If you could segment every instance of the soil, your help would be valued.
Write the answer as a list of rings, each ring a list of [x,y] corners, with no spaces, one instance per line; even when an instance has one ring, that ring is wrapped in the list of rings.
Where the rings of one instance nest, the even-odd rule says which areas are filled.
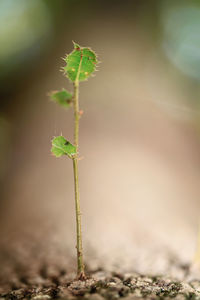
[[[190,276],[190,269],[186,265],[184,271],[186,275],[186,281],[180,281],[164,276],[146,276],[135,273],[129,274],[112,273],[106,272],[100,269],[90,273],[90,277],[86,281],[72,280],[71,275],[66,273],[65,270],[54,270],[54,272],[49,273],[48,266],[44,265],[40,270],[39,274],[34,274],[28,277],[20,277],[20,274],[13,276],[9,281],[2,283],[0,291],[0,299],[12,299],[10,300],[25,299],[41,300],[52,299],[87,299],[91,300],[114,299],[123,298],[124,300],[151,299],[196,299],[200,299],[200,278],[195,280],[195,276]]]
[[[154,266],[164,264],[166,267],[161,276],[155,266],[150,274],[143,267],[143,271],[137,269],[136,258],[135,263],[131,260],[131,256],[122,251],[123,256],[129,262],[130,270],[125,269],[125,262],[120,258],[111,265],[109,258],[100,260],[95,251],[86,252],[85,261],[87,262],[86,269],[86,273],[89,278],[85,281],[75,280],[76,275],[75,270],[76,264],[75,255],[71,254],[70,249],[75,254],[74,247],[65,247],[56,240],[54,241],[47,236],[53,236],[46,230],[46,238],[42,232],[40,236],[39,229],[35,235],[11,234],[11,231],[2,232],[0,243],[0,300],[12,300],[25,299],[30,300],[45,299],[55,299],[59,300],[74,299],[94,300],[113,299],[135,300],[144,299],[171,299],[171,298],[183,300],[192,299],[200,299],[200,269],[192,267],[187,263],[180,260],[180,257],[170,252],[166,252],[162,262],[161,258],[164,253],[165,247],[161,248],[160,252],[154,251],[154,257],[149,247],[149,256],[154,262]],[[142,248],[138,253],[138,264],[146,267],[147,261],[141,259]]]

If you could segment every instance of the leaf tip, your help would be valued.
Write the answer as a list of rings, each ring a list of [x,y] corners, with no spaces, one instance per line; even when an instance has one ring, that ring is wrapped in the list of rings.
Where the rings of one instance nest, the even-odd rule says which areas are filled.
[[[81,48],[79,44],[73,41],[72,42],[74,46],[75,51],[76,50],[80,50]]]

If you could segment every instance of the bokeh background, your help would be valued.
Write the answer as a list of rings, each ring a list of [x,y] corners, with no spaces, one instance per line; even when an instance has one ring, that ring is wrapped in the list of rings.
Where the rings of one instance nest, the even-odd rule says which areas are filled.
[[[48,93],[53,90],[72,87],[60,71],[64,63],[62,57],[73,50],[72,39],[83,46],[89,46],[98,53],[101,62],[95,76],[80,86],[80,104],[85,114],[81,117],[80,142],[80,185],[85,257],[87,268],[91,270],[99,269],[172,274],[179,274],[173,261],[184,266],[193,261],[197,245],[198,223],[200,216],[200,103],[199,96],[200,66],[200,5],[198,1],[158,0],[111,1],[45,0],[0,0],[0,180],[1,234],[0,249],[2,261],[1,273],[6,281],[6,275],[10,270],[20,268],[29,273],[40,267],[41,261],[49,267],[58,265],[71,272],[75,272],[75,223],[72,162],[65,158],[57,159],[50,154],[52,136],[62,134],[69,140],[73,140],[73,111],[64,111],[49,100]]]

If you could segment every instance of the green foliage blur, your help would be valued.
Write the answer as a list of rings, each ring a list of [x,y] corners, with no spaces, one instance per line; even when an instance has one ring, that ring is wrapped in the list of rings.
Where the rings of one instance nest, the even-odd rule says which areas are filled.
[[[8,82],[11,80],[12,84],[19,81],[23,74],[30,71],[29,69],[34,65],[38,58],[45,54],[48,48],[51,48],[56,35],[56,28],[60,21],[60,15],[62,15],[63,8],[67,5],[68,1],[58,0],[60,1],[30,0],[29,1],[23,0],[0,0],[0,78],[0,92],[10,92],[10,86]]]

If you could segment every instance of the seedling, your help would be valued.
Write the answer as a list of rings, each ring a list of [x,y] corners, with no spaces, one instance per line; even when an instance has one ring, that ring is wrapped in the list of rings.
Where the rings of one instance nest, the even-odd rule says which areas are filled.
[[[64,59],[67,65],[63,68],[64,74],[73,84],[73,93],[68,92],[65,88],[60,91],[52,92],[50,96],[52,100],[61,106],[65,108],[73,107],[74,111],[74,140],[73,144],[66,139],[62,136],[55,137],[52,141],[52,146],[51,150],[53,154],[57,157],[66,156],[72,160],[73,164],[74,180],[75,202],[76,220],[77,258],[77,273],[78,279],[83,280],[85,279],[84,265],[83,258],[82,238],[81,217],[80,207],[79,184],[78,168],[79,152],[79,121],[82,114],[82,111],[79,110],[79,83],[88,79],[93,73],[96,70],[97,60],[96,54],[89,48],[79,46],[78,44],[74,43],[74,50],[68,55]]]

